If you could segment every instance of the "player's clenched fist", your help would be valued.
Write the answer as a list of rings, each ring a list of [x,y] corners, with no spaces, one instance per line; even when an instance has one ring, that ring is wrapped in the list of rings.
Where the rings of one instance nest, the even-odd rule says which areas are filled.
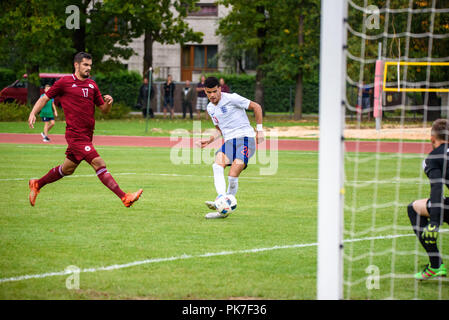
[[[113,102],[113,98],[109,95],[104,95],[104,99],[105,103],[110,104],[110,106]]]
[[[197,146],[203,148],[207,146],[209,143],[210,145],[210,139],[206,140],[202,140],[198,142],[197,141]]]

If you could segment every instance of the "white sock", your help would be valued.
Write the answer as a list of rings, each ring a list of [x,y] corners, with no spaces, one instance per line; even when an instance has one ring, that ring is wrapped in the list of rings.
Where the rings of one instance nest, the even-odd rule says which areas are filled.
[[[211,166],[213,167],[214,177],[214,182],[217,193],[218,194],[225,194],[226,190],[226,184],[224,176],[224,168],[219,165],[215,163]]]
[[[228,176],[228,183],[229,181],[228,189],[227,193],[235,196],[238,190],[238,177],[236,177]]]

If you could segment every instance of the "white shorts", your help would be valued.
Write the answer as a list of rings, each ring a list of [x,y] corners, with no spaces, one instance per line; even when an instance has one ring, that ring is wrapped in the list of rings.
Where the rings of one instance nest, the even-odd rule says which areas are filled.
[[[197,97],[196,109],[205,111],[207,108],[208,102],[208,98],[206,97]]]

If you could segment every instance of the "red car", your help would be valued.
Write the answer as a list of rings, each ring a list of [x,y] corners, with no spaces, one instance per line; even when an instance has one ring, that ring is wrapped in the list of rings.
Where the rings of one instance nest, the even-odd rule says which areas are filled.
[[[0,91],[0,103],[5,102],[11,102],[16,101],[17,103],[26,104],[27,102],[27,94],[28,88],[27,76],[28,75],[24,74],[23,79],[14,81],[11,85],[6,87]],[[53,85],[55,81],[62,77],[71,74],[53,73],[40,73],[40,94],[44,94],[44,86],[47,84]],[[59,102],[58,99],[55,99],[55,104],[59,106]]]

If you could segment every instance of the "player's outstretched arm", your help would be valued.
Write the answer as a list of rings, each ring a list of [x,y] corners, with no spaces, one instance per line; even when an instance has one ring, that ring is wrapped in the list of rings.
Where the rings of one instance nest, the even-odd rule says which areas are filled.
[[[263,113],[262,108],[258,103],[251,101],[248,107],[248,110],[253,110],[254,112],[256,123],[257,124],[256,131],[256,140],[258,144],[262,143],[264,140],[264,134],[262,125],[263,119]]]
[[[100,109],[103,114],[107,114],[110,110],[112,106],[113,102],[113,98],[109,95],[104,95],[104,97],[103,98],[105,103],[104,104],[99,106]]]
[[[34,129],[34,124],[36,120],[36,116],[42,109],[50,99],[44,94],[44,95],[37,100],[31,112],[30,113],[28,121],[29,127],[32,129]]]

